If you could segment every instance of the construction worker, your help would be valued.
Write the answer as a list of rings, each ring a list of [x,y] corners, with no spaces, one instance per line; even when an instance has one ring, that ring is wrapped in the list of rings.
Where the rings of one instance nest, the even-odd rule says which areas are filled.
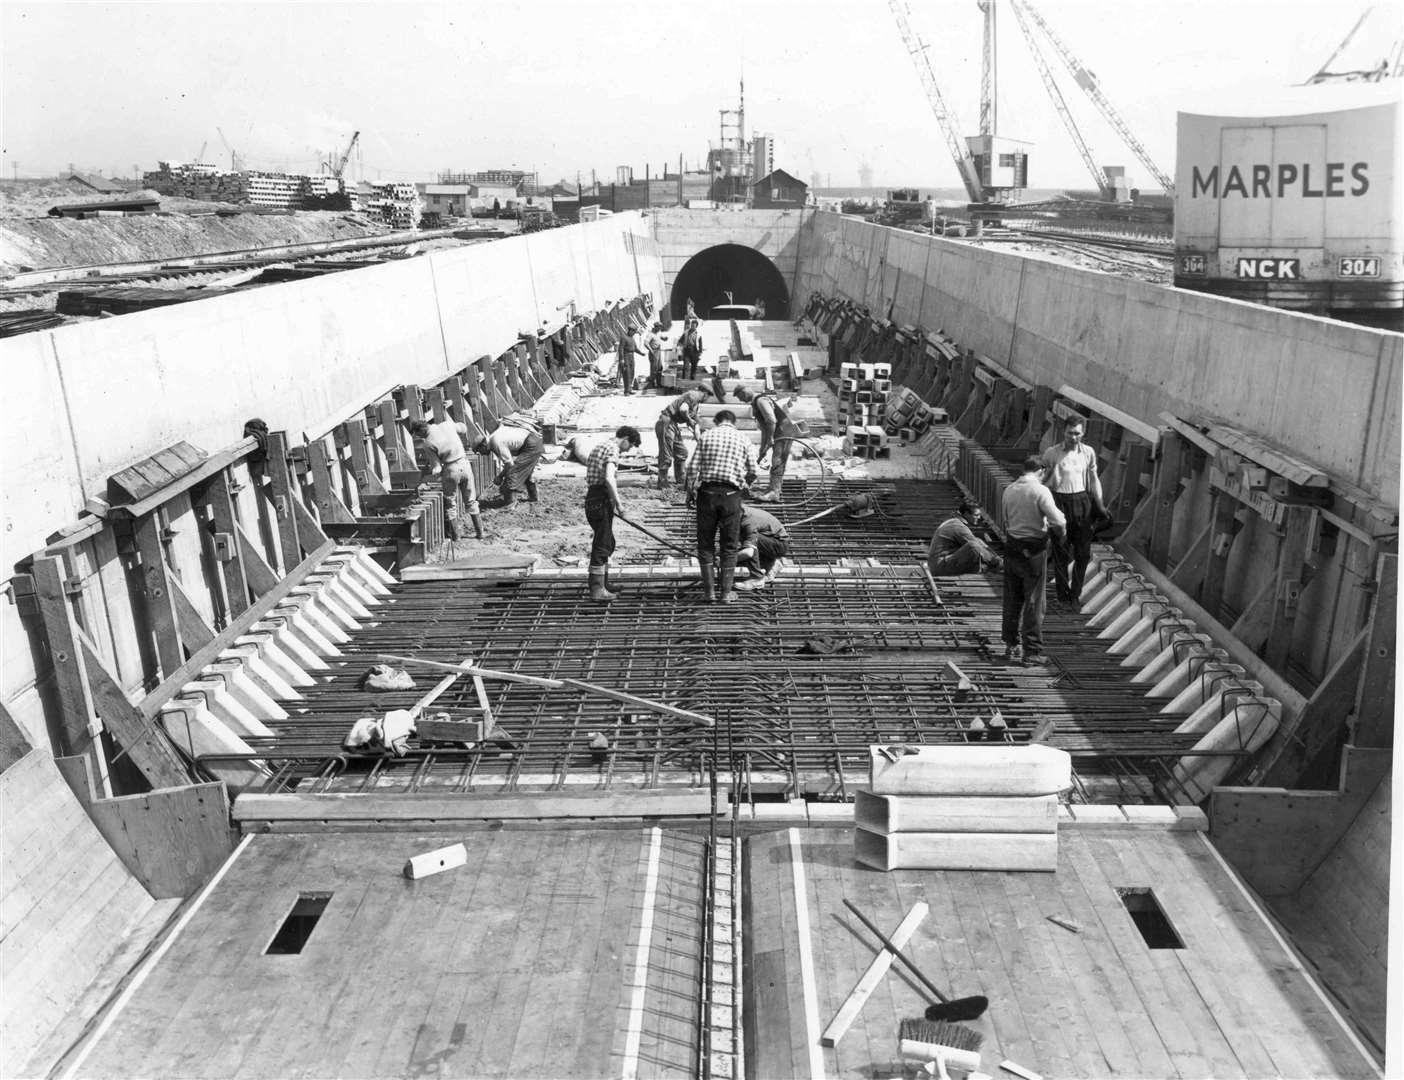
[[[686,320],[684,332],[678,343],[678,348],[681,361],[681,376],[684,381],[696,380],[703,349],[698,320],[694,317],[690,317]]]
[[[663,343],[660,333],[662,329],[662,323],[654,322],[651,327],[649,332],[644,341],[644,346],[647,354],[649,366],[649,375],[645,385],[645,389],[662,389],[662,353]]]
[[[490,435],[480,436],[473,444],[473,452],[484,457],[490,454],[502,465],[499,483],[505,511],[514,512],[519,501],[536,501],[537,490],[533,472],[542,455],[544,445],[540,428],[532,418],[513,416],[504,419]]]
[[[933,577],[954,576],[1003,569],[1003,559],[982,541],[976,531],[985,532],[986,524],[981,508],[968,500],[962,500],[956,516],[947,519],[940,524],[932,538],[927,557],[927,565]]]
[[[1096,527],[1107,518],[1098,471],[1097,453],[1082,441],[1086,423],[1078,416],[1066,422],[1062,441],[1047,448],[1041,458],[1044,468],[1044,482],[1052,490],[1054,501],[1067,520],[1066,536],[1053,542],[1051,555],[1056,597],[1063,602],[1079,603]]]
[[[408,423],[407,428],[412,437],[422,441],[432,460],[427,468],[422,471],[419,489],[424,490],[430,486],[429,479],[435,472],[439,473],[445,500],[444,510],[447,536],[454,540],[460,539],[454,498],[461,494],[465,512],[470,516],[476,539],[482,539],[484,535],[474,479],[468,459],[465,444],[469,433],[466,424],[449,421],[431,424],[421,419]]]
[[[613,438],[602,442],[590,452],[587,463],[585,509],[587,520],[594,531],[589,566],[589,595],[591,600],[607,603],[618,595],[607,589],[606,578],[608,561],[614,550],[613,519],[622,509],[616,481],[617,464],[620,454],[629,449],[638,447],[642,439],[636,428],[626,425],[618,428]]]
[[[749,590],[763,588],[775,580],[788,550],[789,534],[784,524],[771,514],[751,504],[743,504],[741,517],[740,546],[737,557],[737,566],[750,568],[752,580],[740,582],[736,588]]]
[[[621,334],[617,348],[618,374],[624,394],[628,395],[633,393],[633,384],[635,376],[635,355],[644,355],[644,351],[640,344],[637,331],[632,328],[626,328]]]
[[[761,445],[757,455],[758,461],[764,458],[768,450],[772,453],[768,489],[755,497],[760,502],[778,502],[781,497],[784,476],[787,468],[792,440],[784,434],[790,424],[788,414],[773,391],[754,393],[738,385],[732,393],[739,400],[750,405],[752,414],[761,432]]]
[[[697,548],[706,602],[716,600],[714,559],[717,535],[720,531],[720,601],[733,604],[737,598],[733,585],[737,556],[740,546],[742,491],[756,478],[756,462],[753,446],[735,427],[735,414],[724,408],[714,418],[714,427],[702,433],[686,469],[686,481],[690,492],[695,492],[697,505]]]
[[[1057,537],[1065,534],[1066,518],[1056,505],[1052,494],[1042,481],[1044,466],[1040,456],[1032,455],[1025,459],[1021,477],[1004,490],[1002,505],[1007,540],[1004,559],[1002,636],[1005,646],[1004,660],[1011,662],[1022,660],[1026,667],[1047,663],[1042,648],[1042,626],[1045,608],[1045,594],[1049,533]]]
[[[688,454],[680,426],[685,423],[690,427],[694,441],[697,437],[698,409],[711,393],[706,387],[698,387],[679,395],[661,412],[654,428],[658,443],[658,460],[657,487],[664,490],[671,486],[668,477],[671,460],[675,483],[682,484]]]

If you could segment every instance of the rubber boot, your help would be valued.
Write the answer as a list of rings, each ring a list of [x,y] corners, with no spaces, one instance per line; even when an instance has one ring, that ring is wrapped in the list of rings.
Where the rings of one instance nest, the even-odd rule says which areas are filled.
[[[685,461],[680,461],[675,459],[673,463],[674,481],[677,485],[682,486],[685,482]]]
[[[484,533],[481,515],[478,513],[472,513],[470,518],[474,531],[476,539],[480,540],[484,539]]]
[[[738,596],[733,586],[735,570],[734,564],[729,565],[723,562],[720,573],[719,597],[720,603],[734,603],[738,601]]]
[[[715,584],[715,570],[713,564],[709,561],[701,563],[700,568],[703,587],[704,601],[711,604],[716,601]]]
[[[617,594],[608,590],[605,581],[607,567],[589,567],[589,596],[591,600],[599,602],[609,602],[616,598]]]
[[[525,482],[527,497],[527,501],[534,503],[538,501],[539,497],[539,491],[536,481],[530,479]]]

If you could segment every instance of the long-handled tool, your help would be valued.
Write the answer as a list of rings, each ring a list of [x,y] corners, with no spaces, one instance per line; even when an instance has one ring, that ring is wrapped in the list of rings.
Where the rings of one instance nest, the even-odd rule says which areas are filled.
[[[819,519],[844,509],[856,516],[866,516],[876,509],[877,498],[872,492],[865,492],[854,496],[843,502],[804,519],[787,525],[787,529],[792,529]]]
[[[615,517],[646,535],[685,556],[692,557],[696,555],[696,551],[690,551],[671,541],[665,537],[626,517],[622,514],[616,513]]]
[[[987,997],[979,995],[953,999],[944,993],[870,920],[846,897],[843,902],[883,944],[886,948],[914,974],[940,1003],[927,1007],[926,1019],[932,1021],[951,1021],[976,1019],[986,1011],[989,1003]]]

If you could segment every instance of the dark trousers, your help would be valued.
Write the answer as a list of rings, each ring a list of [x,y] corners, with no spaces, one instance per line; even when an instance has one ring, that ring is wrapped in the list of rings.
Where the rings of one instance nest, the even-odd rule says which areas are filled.
[[[694,380],[697,376],[697,372],[700,360],[700,353],[690,353],[685,350],[682,355],[682,360],[681,367],[683,380]]]
[[[668,479],[670,461],[676,482],[682,484],[684,477],[684,470],[688,454],[687,447],[683,439],[681,425],[664,414],[660,416],[655,425],[655,432],[658,442],[658,478],[661,483]]]
[[[635,364],[634,353],[618,355],[618,371],[624,394],[631,394],[635,376]]]
[[[981,572],[981,555],[974,545],[967,542],[950,554],[936,557],[928,556],[927,564],[933,577],[954,576]]]
[[[1042,629],[1046,599],[1047,549],[1046,540],[1034,541],[1019,540],[1011,537],[1004,553],[1002,639],[1006,646],[1022,645],[1026,656],[1042,653]]]
[[[539,435],[533,433],[528,436],[521,449],[513,455],[512,464],[504,468],[501,480],[501,488],[504,498],[508,500],[515,496],[520,497],[525,495],[527,482],[531,479],[533,472],[543,453],[543,438]]]
[[[729,484],[706,483],[699,490],[697,500],[697,547],[699,562],[710,565],[716,546],[717,536],[720,532],[720,556],[722,569],[734,568],[740,544],[741,510],[742,500],[740,490]]]
[[[1062,600],[1079,601],[1091,553],[1091,547],[1094,535],[1094,509],[1090,495],[1086,492],[1070,493],[1053,492],[1054,503],[1067,519],[1065,539],[1054,538],[1052,542],[1052,562],[1056,596]]]
[[[585,502],[586,518],[594,531],[589,566],[595,568],[606,566],[616,547],[613,531],[614,510],[608,489],[605,485],[595,484],[587,492]]]
[[[788,465],[792,440],[788,438],[776,438],[771,448],[772,456],[769,477],[768,490],[777,494],[781,493],[783,486],[783,481]]]
[[[756,548],[757,552],[754,563],[762,572],[767,572],[788,552],[788,546],[786,541],[765,533],[759,533],[756,538]]]
[[[648,357],[649,365],[649,376],[646,388],[662,388],[662,358],[660,353],[654,353],[650,352]]]

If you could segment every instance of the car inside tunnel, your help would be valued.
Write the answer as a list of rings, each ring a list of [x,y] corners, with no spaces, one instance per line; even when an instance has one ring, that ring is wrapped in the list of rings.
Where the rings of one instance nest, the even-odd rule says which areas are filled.
[[[782,275],[771,260],[750,247],[736,244],[723,244],[704,249],[693,256],[684,264],[673,283],[670,304],[671,316],[680,319],[686,314],[687,302],[691,299],[698,315],[707,319],[714,307],[730,304],[764,305],[764,317],[770,319],[788,319],[790,315],[790,298]]]

